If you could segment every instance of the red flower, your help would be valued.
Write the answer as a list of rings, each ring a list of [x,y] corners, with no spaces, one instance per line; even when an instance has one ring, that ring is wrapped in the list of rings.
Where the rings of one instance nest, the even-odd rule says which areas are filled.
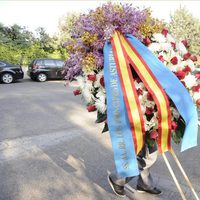
[[[165,61],[162,55],[161,55],[157,58],[161,61],[164,62]]]
[[[103,75],[100,79],[100,83],[102,87],[105,87],[104,79]]]
[[[78,95],[82,94],[81,93],[81,91],[77,89],[78,90],[74,90],[73,93],[75,96]]]
[[[88,105],[87,108],[88,112],[92,112],[96,110],[96,109],[95,105]]]
[[[200,77],[200,73],[196,73],[198,74],[195,74],[195,79],[196,77],[199,81]]]
[[[139,88],[138,90],[137,88],[137,93],[138,95],[142,95],[143,93],[143,91]]]
[[[158,135],[158,132],[154,130],[153,129],[150,133],[150,138],[153,139],[157,139]]]
[[[200,106],[200,100],[199,98],[196,102],[197,105]]]
[[[187,65],[183,70],[185,73],[191,72],[191,68]]]
[[[152,95],[149,93],[147,93],[147,98],[149,101],[153,101]]]
[[[192,89],[194,92],[199,92],[200,90],[200,83],[199,85],[193,86]]]
[[[140,78],[138,77],[135,78],[135,79],[137,83],[138,83],[142,82]]]
[[[187,40],[183,40],[181,41],[186,48],[188,47],[188,41]]]
[[[161,33],[166,37],[168,33],[168,30],[167,29],[163,29]]]
[[[93,75],[87,75],[88,80],[93,81],[97,80],[96,79],[96,75],[95,74]]]
[[[193,62],[197,61],[197,57],[195,55],[191,55],[193,56],[190,56],[190,58]]]
[[[150,41],[149,37],[147,37],[143,39],[143,42],[147,47],[150,43],[151,45],[151,39]]]
[[[184,60],[186,60],[190,58],[191,54],[189,52],[183,55]]]
[[[174,50],[176,47],[176,43],[172,42],[171,41],[171,45]]]
[[[150,107],[146,107],[146,112],[144,112],[148,115],[151,115],[154,111],[154,109]]]
[[[172,130],[176,130],[178,126],[178,124],[174,121],[173,120],[171,124]]]
[[[176,65],[178,63],[178,59],[175,55],[172,59],[171,57],[171,60],[170,60],[173,65]]]
[[[179,80],[184,79],[186,75],[187,74],[183,71],[179,71],[175,72],[175,73]]]

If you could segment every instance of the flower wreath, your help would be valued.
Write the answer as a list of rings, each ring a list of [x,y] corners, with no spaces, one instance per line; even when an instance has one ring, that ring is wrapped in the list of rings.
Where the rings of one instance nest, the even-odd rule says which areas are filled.
[[[65,43],[65,47],[70,56],[66,61],[66,80],[71,81],[76,80],[78,84],[78,88],[74,91],[74,95],[81,95],[87,104],[87,110],[90,112],[97,111],[97,123],[105,122],[105,126],[102,132],[108,131],[108,127],[106,121],[106,93],[104,85],[103,68],[103,47],[106,41],[109,40],[115,30],[118,30],[124,34],[132,34],[145,44],[153,54],[165,64],[179,79],[187,89],[197,106],[200,106],[200,95],[199,91],[200,87],[200,72],[195,73],[197,57],[188,51],[188,43],[186,40],[176,41],[164,26],[163,22],[153,18],[149,9],[140,10],[128,4],[119,4],[107,3],[91,11],[87,14],[81,14],[78,19],[74,21],[73,26],[74,27],[71,31],[71,38]],[[158,127],[158,116],[155,102],[153,101],[152,97],[138,77],[134,81],[140,101],[145,124],[145,130],[147,134],[146,140],[149,145],[153,144],[156,140],[158,135],[157,131]],[[184,132],[185,124],[182,118],[178,112],[172,101],[170,101],[170,107],[172,119],[172,138],[175,143],[180,143],[182,137]]]

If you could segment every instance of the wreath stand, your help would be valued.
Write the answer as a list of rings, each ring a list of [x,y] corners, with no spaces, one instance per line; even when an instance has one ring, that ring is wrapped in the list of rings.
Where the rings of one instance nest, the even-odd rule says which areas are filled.
[[[170,151],[172,155],[172,157],[173,157],[181,172],[187,183],[195,197],[196,200],[200,200],[195,191],[194,188],[191,183],[183,168],[176,155],[172,147]],[[169,171],[172,177],[179,192],[182,198],[182,200],[187,200],[184,193],[181,188],[179,183],[177,179],[169,162],[165,154],[163,153],[162,155]]]

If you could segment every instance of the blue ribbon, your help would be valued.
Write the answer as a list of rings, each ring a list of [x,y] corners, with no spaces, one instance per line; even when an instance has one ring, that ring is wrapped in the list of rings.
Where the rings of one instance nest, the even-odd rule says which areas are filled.
[[[133,36],[131,35],[127,35],[127,38],[132,45],[137,51],[143,59],[148,65],[150,69],[157,79],[160,84],[171,99],[174,103],[181,116],[182,116],[186,124],[186,126],[183,138],[181,147],[181,151],[183,151],[189,148],[193,147],[197,145],[198,123],[198,116],[196,108],[191,97],[186,89],[176,76],[157,58],[150,51],[150,50],[137,39]]]
[[[123,177],[137,176],[139,173],[134,144],[131,131],[127,113],[123,97],[122,89],[120,85],[120,81],[117,72],[116,64],[114,60],[111,44],[107,42],[104,47],[104,75],[105,85],[107,97],[107,116],[108,124],[114,156],[116,168],[119,175]]]

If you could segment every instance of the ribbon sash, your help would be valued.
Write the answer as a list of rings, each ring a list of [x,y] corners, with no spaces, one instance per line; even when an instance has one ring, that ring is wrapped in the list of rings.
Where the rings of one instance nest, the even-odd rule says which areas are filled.
[[[144,143],[144,121],[141,112],[141,110],[129,64],[132,66],[152,96],[157,106],[158,114],[158,127],[159,133],[158,144],[160,152],[164,152],[170,149],[171,133],[171,117],[168,99],[167,95],[171,98],[184,120],[185,120],[186,126],[181,149],[182,151],[196,145],[197,143],[198,121],[197,112],[190,96],[186,89],[175,75],[168,69],[164,66],[162,62],[153,55],[141,42],[131,35],[124,36],[116,31],[111,39],[111,44],[107,42],[104,47],[104,75],[107,98],[107,117],[109,130],[114,153],[115,162],[118,174],[125,177],[138,175],[139,171],[138,169],[136,155],[141,149]]]
[[[141,43],[138,39],[131,35],[127,35],[125,39],[137,56],[139,57],[140,61],[147,65],[152,74],[155,76],[158,82],[167,94],[171,99],[175,105],[180,114],[183,118],[185,122],[186,126],[181,146],[181,151],[188,149],[197,145],[198,125],[198,117],[197,110],[190,95],[187,90],[175,75],[157,58],[150,51],[146,46]]]
[[[139,173],[134,145],[132,135],[130,130],[130,126],[124,101],[122,90],[113,54],[111,44],[107,42],[104,47],[104,77],[105,85],[107,96],[107,118],[108,124],[114,156],[116,168],[119,175],[123,177],[137,176]]]
[[[128,115],[131,131],[134,142],[135,148],[137,155],[142,148],[144,144],[144,136],[145,132],[144,123],[143,117],[139,101],[131,71],[126,55],[120,39],[117,32],[115,32],[115,33],[111,39],[111,42],[116,63],[117,70],[119,75],[125,102],[126,108]]]
[[[158,147],[160,152],[164,152],[169,150],[171,147],[171,115],[169,106],[169,102],[166,94],[162,87],[159,83],[154,75],[149,68],[149,66],[141,59],[141,55],[137,53],[135,49],[133,47],[126,39],[123,35],[118,32],[117,33],[117,37],[120,38],[122,44],[124,48],[124,50],[127,56],[127,58],[138,75],[144,84],[145,86],[152,96],[156,104],[158,112]]]

